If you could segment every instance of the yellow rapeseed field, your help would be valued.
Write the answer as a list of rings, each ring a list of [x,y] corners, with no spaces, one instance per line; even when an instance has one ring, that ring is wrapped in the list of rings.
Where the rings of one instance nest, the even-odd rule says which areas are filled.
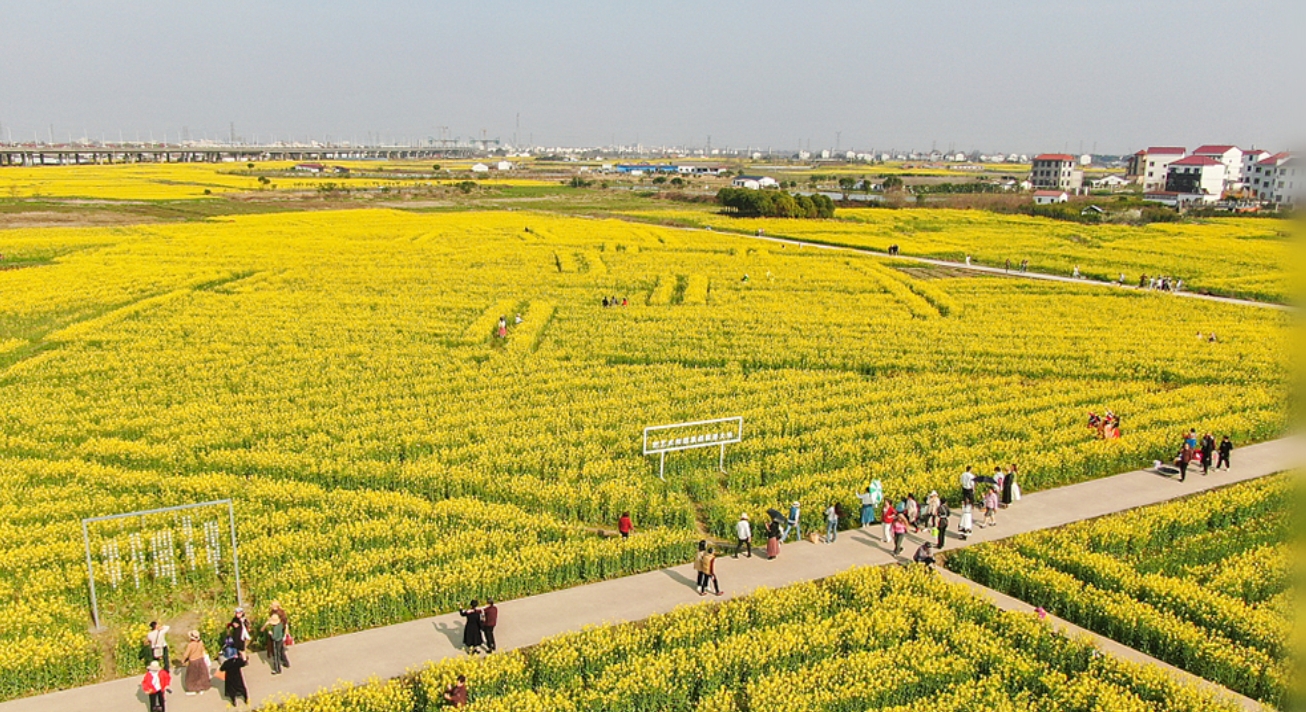
[[[88,636],[81,517],[229,497],[235,498],[247,594],[256,604],[277,598],[295,613],[297,635],[310,638],[431,614],[472,597],[511,597],[684,561],[701,526],[724,538],[735,518],[800,498],[809,526],[831,500],[854,512],[853,490],[878,477],[890,496],[939,490],[951,496],[960,468],[1019,462],[1026,490],[1055,486],[1135,467],[1168,450],[1178,429],[1196,425],[1248,441],[1278,435],[1286,426],[1290,316],[1270,310],[1071,285],[961,276],[849,253],[787,247],[737,236],[522,212],[426,214],[362,210],[233,217],[183,224],[0,231],[0,253],[26,255],[30,266],[0,271],[0,480],[6,492],[0,557],[0,691],[5,697],[84,682],[104,672],[99,644]],[[216,578],[179,551],[143,555],[141,590],[97,568],[106,617],[130,650],[133,624],[198,605],[210,612],[233,593],[227,572]],[[640,452],[641,427],[731,414],[745,417],[745,440],[727,452],[728,475],[715,472],[715,451],[670,456],[665,484]],[[1123,415],[1124,439],[1095,441],[1082,424],[1086,410],[1108,407]],[[92,532],[93,554],[132,546],[128,528],[100,527]],[[596,536],[630,511],[638,531],[630,542]],[[153,564],[181,561],[178,589]],[[134,673],[130,655],[119,655],[117,672]],[[147,521],[146,534],[176,521]]]
[[[1157,223],[1140,227],[1107,224],[1088,225],[1020,215],[1006,215],[977,210],[917,209],[895,210],[872,208],[840,209],[834,220],[750,219],[721,215],[715,209],[635,212],[639,217],[753,233],[763,229],[764,234],[885,251],[892,245],[899,246],[901,254],[961,261],[969,254],[975,264],[1018,269],[1022,260],[1029,260],[1029,270],[1070,276],[1077,266],[1086,278],[1117,281],[1123,272],[1127,283],[1136,286],[1142,274],[1183,279],[1187,290],[1282,302],[1294,295],[1290,237],[1288,221],[1259,218],[1221,218],[1199,223]]]
[[[267,190],[312,190],[328,183],[356,189],[425,186],[457,183],[459,179],[443,179],[312,174],[277,175],[272,177],[270,185],[259,183],[257,174],[241,174],[247,170],[244,163],[139,163],[135,164],[7,167],[0,171],[0,198],[71,198],[113,200],[171,200],[201,198],[218,194]],[[355,171],[415,169],[429,171],[433,162],[418,165],[352,161],[333,161],[328,164],[345,166]],[[542,180],[495,176],[483,179],[477,176],[476,182],[483,185],[522,186],[553,185]],[[292,167],[295,162],[257,162],[255,171],[284,171]]]
[[[435,663],[399,679],[339,688],[265,707],[270,712],[339,712],[344,710],[433,712],[445,708],[442,695],[460,674],[467,678],[471,712],[609,712],[613,710],[644,710],[857,712],[864,710],[963,712],[990,710],[1001,712],[1136,712],[1165,709],[1174,712],[1233,712],[1237,707],[1204,689],[1182,685],[1161,670],[1101,654],[1089,642],[1065,638],[1031,615],[1001,611],[914,565],[909,570],[896,567],[854,569],[822,581],[762,591],[715,606],[688,606],[638,623],[601,627],[545,640],[537,646],[483,658],[458,658]]]

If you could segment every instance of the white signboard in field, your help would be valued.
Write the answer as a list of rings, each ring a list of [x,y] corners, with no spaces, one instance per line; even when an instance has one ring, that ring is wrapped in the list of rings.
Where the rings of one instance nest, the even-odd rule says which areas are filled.
[[[643,455],[659,454],[659,477],[664,480],[665,456],[669,452],[709,447],[720,447],[719,469],[724,473],[725,445],[742,442],[743,417],[731,417],[646,427],[643,436]]]

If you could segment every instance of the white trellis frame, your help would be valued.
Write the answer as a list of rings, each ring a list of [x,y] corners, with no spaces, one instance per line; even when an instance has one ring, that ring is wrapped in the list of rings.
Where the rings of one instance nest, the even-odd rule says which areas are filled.
[[[97,631],[102,630],[100,621],[94,575],[94,566],[90,546],[89,525],[98,522],[135,517],[140,517],[177,511],[216,506],[226,504],[228,511],[233,570],[237,597],[237,605],[244,606],[243,591],[241,584],[234,513],[234,505],[231,498],[197,503],[86,518],[81,520],[88,574],[88,580],[94,627]]]
[[[655,454],[659,455],[659,478],[665,481],[664,471],[666,454],[670,452],[710,447],[720,447],[719,470],[724,474],[725,445],[742,442],[743,418],[740,416],[730,417],[646,427],[643,432],[643,454],[646,456]],[[686,429],[695,431],[686,435],[677,433]],[[714,428],[708,426],[720,426]]]

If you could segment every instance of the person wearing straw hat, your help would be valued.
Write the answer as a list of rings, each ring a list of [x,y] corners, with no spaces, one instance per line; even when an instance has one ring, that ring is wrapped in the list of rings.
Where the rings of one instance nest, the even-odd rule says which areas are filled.
[[[261,629],[268,634],[268,643],[267,656],[270,663],[273,675],[281,675],[283,662],[285,658],[284,648],[285,630],[285,625],[282,619],[276,612],[272,612]]]
[[[165,694],[170,691],[171,679],[170,672],[160,664],[159,660],[152,660],[149,664],[145,675],[142,681],[142,690],[148,695],[150,712],[165,712]]]
[[[751,558],[751,540],[752,534],[749,519],[749,515],[746,513],[741,513],[740,518],[736,524],[737,543],[735,551],[731,558],[738,558],[739,554],[741,550],[746,550],[748,558]]]
[[[210,665],[210,660],[198,630],[191,630],[188,635],[189,640],[182,659],[181,664],[186,670],[183,686],[188,696],[202,694],[211,688]]]

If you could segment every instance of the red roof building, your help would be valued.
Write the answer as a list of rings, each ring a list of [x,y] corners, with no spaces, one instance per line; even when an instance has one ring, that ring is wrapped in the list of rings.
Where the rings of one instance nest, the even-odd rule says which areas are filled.
[[[1173,162],[1169,165],[1192,166],[1201,166],[1224,165],[1221,161],[1211,158],[1207,156],[1194,154]]]
[[[1138,153],[1145,154],[1170,155],[1177,154],[1181,156],[1186,154],[1186,150],[1182,147],[1150,147]]]

